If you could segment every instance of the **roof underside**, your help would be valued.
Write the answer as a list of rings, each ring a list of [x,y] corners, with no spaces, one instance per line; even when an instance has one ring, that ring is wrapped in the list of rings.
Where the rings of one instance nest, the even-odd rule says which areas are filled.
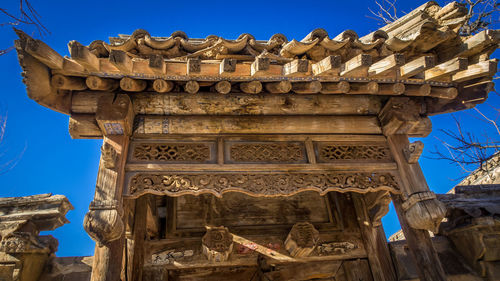
[[[466,109],[484,101],[492,86],[491,80],[497,69],[497,60],[488,58],[500,43],[500,32],[496,30],[487,30],[470,37],[463,37],[458,34],[458,30],[466,20],[464,8],[455,2],[442,7],[433,2],[428,2],[393,23],[360,38],[353,30],[347,30],[332,38],[324,29],[315,29],[301,40],[288,40],[283,34],[275,34],[268,40],[256,40],[251,34],[242,34],[234,41],[211,35],[204,39],[190,39],[185,33],[178,31],[167,37],[152,37],[146,30],[136,30],[133,34],[110,38],[110,43],[99,40],[93,42],[87,47],[73,40],[68,44],[71,58],[63,57],[42,42],[31,38],[19,30],[19,39],[16,45],[25,74],[25,79],[30,97],[45,106],[67,114],[71,112],[71,94],[78,91],[95,91],[156,92],[164,94],[168,92],[181,92],[194,93],[205,90],[221,93],[264,94],[270,93],[323,94],[362,94],[380,96],[406,95],[414,99],[425,100],[428,115]]]

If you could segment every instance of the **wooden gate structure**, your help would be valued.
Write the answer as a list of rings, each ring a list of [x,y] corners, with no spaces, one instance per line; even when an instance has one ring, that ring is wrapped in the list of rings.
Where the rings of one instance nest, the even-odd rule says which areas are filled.
[[[265,42],[245,33],[233,41],[212,35],[204,39],[192,39],[182,32],[175,32],[169,37],[152,37],[147,31],[137,30],[132,35],[110,38],[110,43],[95,40],[88,47],[72,40],[68,46],[71,57],[63,57],[44,43],[18,31],[17,49],[29,97],[45,107],[69,115],[69,132],[73,138],[104,138],[95,194],[84,222],[85,229],[96,242],[92,280],[305,280],[316,278],[332,280],[397,280],[380,219],[387,213],[389,202],[394,202],[404,234],[422,280],[447,280],[427,231],[437,229],[444,215],[445,209],[429,189],[417,160],[423,148],[420,142],[410,143],[408,137],[425,137],[432,131],[429,116],[470,108],[486,100],[498,62],[488,56],[498,47],[499,31],[487,30],[470,37],[460,37],[457,30],[465,20],[463,8],[456,3],[441,7],[430,1],[393,23],[361,38],[349,29],[332,38],[324,29],[316,29],[298,42],[278,33]]]

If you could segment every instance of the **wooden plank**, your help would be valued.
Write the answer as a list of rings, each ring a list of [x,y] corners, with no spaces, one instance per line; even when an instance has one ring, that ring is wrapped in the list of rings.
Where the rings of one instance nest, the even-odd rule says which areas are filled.
[[[137,114],[166,115],[306,115],[312,112],[319,115],[375,115],[381,110],[381,102],[378,96],[352,95],[326,95],[318,94],[313,96],[292,94],[286,95],[279,95],[265,94],[257,95],[253,94],[221,95],[217,93],[200,92],[195,95],[188,95],[184,93],[177,93],[173,92],[166,94],[151,93],[138,93],[131,95],[134,105],[134,109]],[[95,113],[98,98],[105,95],[114,95],[110,92],[102,92],[84,91],[73,93],[71,111],[77,113]]]
[[[420,57],[405,64],[399,68],[400,72],[400,76],[402,79],[406,79],[419,74],[426,70],[435,66],[435,56],[433,56],[426,55]]]
[[[424,74],[425,80],[449,81],[451,80],[451,76],[457,72],[467,69],[468,61],[466,58],[457,57],[434,67],[425,71]]]
[[[214,116],[208,120],[205,116],[178,116],[164,117],[144,116],[144,126],[148,126],[148,131],[154,134],[220,134],[245,133],[250,134],[259,133],[263,134],[296,133],[312,134],[321,133],[348,133],[371,134],[380,134],[381,130],[377,117],[373,116],[270,116],[265,118],[254,116]],[[143,128],[137,128],[137,132],[145,129]]]
[[[371,77],[382,77],[391,73],[397,68],[403,65],[405,61],[405,58],[403,54],[395,53],[384,58],[371,65],[368,70],[368,75]]]
[[[493,59],[491,60],[483,61],[473,65],[469,65],[467,69],[456,73],[452,77],[452,82],[462,82],[482,77],[490,77],[494,76],[497,70],[498,59]]]
[[[368,69],[372,62],[372,58],[370,55],[366,54],[361,54],[354,57],[342,65],[342,70],[340,74],[341,76],[350,77],[364,77],[368,76]]]
[[[329,56],[312,65],[312,71],[315,76],[322,75],[327,75],[338,76],[340,71],[341,65],[341,57],[339,56]]]
[[[56,69],[58,70],[63,69],[64,58],[46,44],[40,40],[28,37],[25,47],[25,51],[29,54],[37,59],[47,66],[52,69]]]
[[[84,46],[76,41],[72,41],[68,43],[69,51],[72,59],[81,65],[87,70],[93,72],[98,72],[100,68],[99,60],[94,54],[89,51],[88,47]]]

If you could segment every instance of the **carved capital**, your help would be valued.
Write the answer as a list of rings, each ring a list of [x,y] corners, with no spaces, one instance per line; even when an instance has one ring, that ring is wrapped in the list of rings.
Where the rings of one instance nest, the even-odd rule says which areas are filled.
[[[233,236],[231,235],[226,227],[220,226],[222,227],[207,227],[207,232],[202,238],[202,247],[203,253],[209,261],[214,262],[220,262],[228,260],[229,256],[232,251],[233,247]]]
[[[418,141],[408,144],[408,146],[403,149],[403,153],[406,159],[409,164],[413,164],[417,163],[423,151],[424,145],[421,141]]]
[[[90,211],[85,215],[84,222],[84,228],[91,238],[100,246],[106,245],[115,240],[119,239],[124,232],[124,225],[119,212],[115,206],[109,206],[107,207],[103,205],[93,206],[91,203]]]
[[[389,210],[389,206],[391,199],[389,192],[385,191],[381,191],[377,192],[370,192],[365,195],[365,202],[369,217],[371,222],[373,226],[381,226],[381,218],[387,214]]]
[[[402,205],[403,210],[405,211],[405,215],[410,227],[417,229],[429,230],[433,232],[437,232],[439,226],[446,214],[446,208],[443,203],[436,199],[436,195],[430,191],[425,192],[420,192],[412,194]]]
[[[108,169],[114,169],[116,165],[117,155],[117,153],[113,146],[108,143],[104,143],[101,148],[101,158],[103,162],[104,167]]]
[[[314,250],[319,240],[319,231],[315,229],[311,223],[307,222],[303,222],[299,223],[295,223],[285,241],[285,247],[292,257],[306,257],[310,255]]]

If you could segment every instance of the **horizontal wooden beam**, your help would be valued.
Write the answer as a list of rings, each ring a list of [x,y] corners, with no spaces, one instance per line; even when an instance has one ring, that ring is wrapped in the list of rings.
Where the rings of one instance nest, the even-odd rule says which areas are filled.
[[[146,80],[133,79],[128,77],[125,77],[120,80],[120,88],[125,91],[134,92],[140,92],[146,89],[147,85],[147,84]]]
[[[268,58],[261,58],[257,57],[253,63],[251,65],[251,76],[256,76],[265,75],[269,69],[270,67],[270,62]]]
[[[257,94],[261,92],[263,88],[262,83],[258,81],[251,81],[249,82],[243,82],[239,84],[240,90],[245,93],[250,94]]]
[[[320,92],[323,94],[344,94],[349,92],[350,90],[350,83],[345,81],[340,81],[342,82],[326,82],[322,83],[322,88]]]
[[[215,88],[216,91],[221,94],[228,94],[231,90],[231,83],[227,81],[220,81],[216,83],[214,88]]]
[[[405,64],[399,68],[400,72],[400,76],[402,79],[406,79],[416,75],[423,72],[424,71],[435,66],[435,56],[425,55],[411,61]]]
[[[278,94],[287,93],[292,89],[292,85],[290,81],[282,81],[278,82],[275,82],[265,83],[265,90],[271,93]]]
[[[312,71],[314,75],[329,75],[338,76],[340,71],[341,65],[341,57],[339,56],[328,56],[322,60],[312,65]]]
[[[287,63],[283,66],[283,75],[286,76],[306,76],[309,70],[309,61],[307,60],[299,59],[294,60],[294,61]]]
[[[360,54],[351,59],[342,65],[342,70],[340,74],[341,76],[350,77],[366,77],[368,74],[368,69],[369,67],[372,63],[372,58],[370,55],[366,54]]]
[[[451,76],[457,72],[467,69],[468,64],[468,60],[466,58],[462,58],[458,57],[445,62],[425,71],[424,76],[426,81],[429,80],[446,81],[451,80]]]
[[[476,64],[471,65],[470,64],[466,70],[460,71],[454,74],[452,77],[453,82],[462,82],[482,77],[490,77],[494,76],[497,70],[498,59],[493,59],[491,60],[483,61]]]
[[[87,89],[87,86],[84,79],[80,77],[75,77],[65,76],[58,74],[52,76],[51,80],[51,84],[53,88],[64,90],[83,90]]]
[[[403,54],[401,54],[395,53],[384,58],[371,65],[368,70],[368,75],[371,77],[382,77],[394,72],[394,70],[405,63],[405,58]]]
[[[156,92],[161,93],[165,93],[169,92],[174,88],[175,84],[174,82],[170,81],[166,81],[162,79],[156,79],[153,83],[153,88]]]
[[[454,99],[458,94],[458,90],[455,88],[449,87],[451,88],[436,87],[432,87],[431,89],[430,96],[439,98],[444,99]]]
[[[312,81],[310,82],[298,82],[292,83],[292,91],[298,94],[313,94],[317,93],[321,90],[322,86],[321,82],[317,81]]]
[[[127,74],[132,72],[133,67],[133,63],[131,58],[128,56],[126,52],[117,50],[112,50],[110,53],[109,57],[109,61],[117,68],[122,72]]]
[[[379,124],[378,118],[374,116],[269,116],[265,117],[249,116],[212,116],[210,119],[205,116],[143,116],[135,118],[141,118],[140,125],[135,130],[134,134],[160,134],[164,135],[177,134],[296,134],[323,134],[330,133],[379,134],[382,132]]]
[[[72,114],[69,120],[69,133],[72,139],[97,139],[102,138],[102,132],[97,123],[95,118],[95,114]]]
[[[86,80],[86,85],[90,88],[88,89],[99,91],[112,91],[118,88],[119,86],[119,80],[111,79],[107,78],[103,78],[95,76],[88,76]]]

